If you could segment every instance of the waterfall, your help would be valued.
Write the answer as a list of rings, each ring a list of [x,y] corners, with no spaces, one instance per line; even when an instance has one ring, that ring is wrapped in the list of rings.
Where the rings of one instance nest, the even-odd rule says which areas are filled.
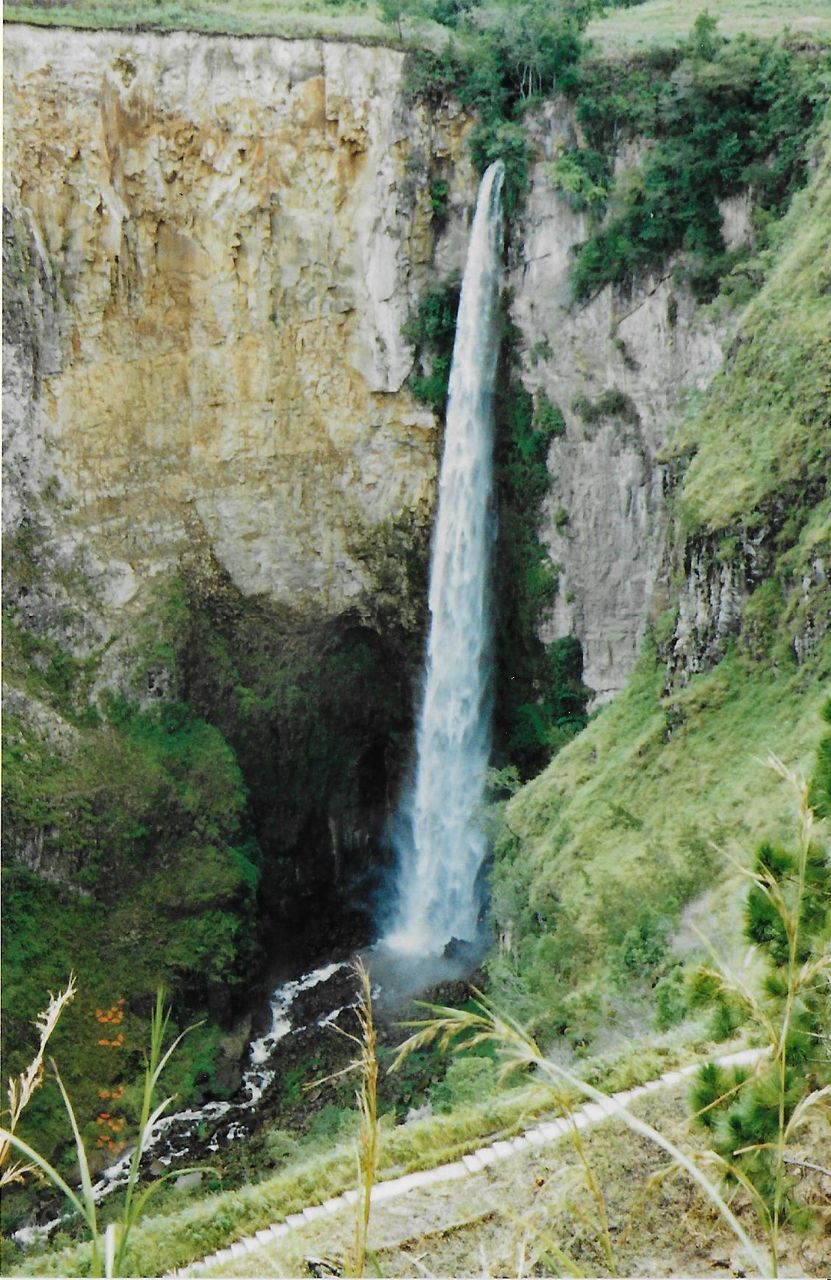
[[[476,880],[487,850],[481,823],[486,772],[490,752],[491,678],[490,568],[495,531],[492,509],[493,395],[498,353],[498,298],[503,235],[501,192],[504,174],[501,161],[486,171],[480,187],[462,284],[450,378],[445,440],[432,549],[429,598],[430,626],[423,696],[417,731],[415,781],[398,814],[392,836],[397,858],[396,907],[385,941],[395,951],[438,955],[452,938],[471,941],[476,937],[480,904]]]

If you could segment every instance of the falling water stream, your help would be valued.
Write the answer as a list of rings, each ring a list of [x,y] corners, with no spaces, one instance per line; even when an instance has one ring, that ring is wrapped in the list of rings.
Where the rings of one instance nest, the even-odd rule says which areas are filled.
[[[504,170],[499,160],[486,171],[481,183],[462,284],[450,378],[445,440],[432,551],[429,600],[431,618],[423,698],[418,727],[415,781],[399,812],[393,835],[397,856],[396,908],[385,942],[394,950],[418,954],[440,954],[451,939],[475,940],[480,906],[476,880],[487,851],[481,816],[490,745],[491,695],[490,570],[495,533],[492,502],[493,400],[498,353],[498,298],[503,240],[502,189]]]

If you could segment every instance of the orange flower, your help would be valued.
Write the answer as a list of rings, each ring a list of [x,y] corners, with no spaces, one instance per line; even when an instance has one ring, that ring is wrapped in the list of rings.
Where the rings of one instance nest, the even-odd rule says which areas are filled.
[[[124,1043],[124,1034],[120,1032],[118,1036],[111,1040],[104,1038],[99,1039],[97,1043],[99,1046],[115,1048],[120,1048]]]
[[[105,1010],[100,1008],[96,1008],[94,1016],[99,1023],[103,1025],[118,1025],[123,1021],[126,1001],[124,997],[120,997],[109,1009]]]

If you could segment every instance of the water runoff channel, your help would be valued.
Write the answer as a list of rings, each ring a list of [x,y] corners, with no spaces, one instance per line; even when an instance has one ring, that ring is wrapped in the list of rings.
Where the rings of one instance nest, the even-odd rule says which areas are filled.
[[[480,824],[490,746],[491,662],[490,577],[495,531],[492,507],[493,393],[498,354],[497,311],[503,240],[502,202],[503,166],[498,161],[486,171],[480,186],[463,277],[452,363],[430,576],[430,623],[413,781],[405,792],[392,825],[391,840],[397,856],[391,909],[384,936],[361,955],[371,974],[373,1001],[394,1007],[437,982],[467,976],[482,955],[480,872],[488,849]],[[325,964],[277,987],[270,999],[268,1030],[249,1044],[240,1088],[232,1101],[212,1101],[159,1118],[143,1144],[142,1169],[174,1169],[190,1156],[205,1157],[250,1134],[258,1105],[280,1071],[281,1048],[289,1037],[334,1024],[358,1002],[352,961],[344,960]],[[129,1148],[99,1178],[92,1191],[99,1202],[126,1185],[135,1148]],[[68,1217],[63,1215],[43,1224],[21,1228],[13,1238],[26,1247],[45,1239]]]

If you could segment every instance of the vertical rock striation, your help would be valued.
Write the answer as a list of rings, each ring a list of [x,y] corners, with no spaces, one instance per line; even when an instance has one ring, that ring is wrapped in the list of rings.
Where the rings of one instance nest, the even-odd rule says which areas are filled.
[[[425,156],[459,152],[466,122],[407,105],[401,93],[403,55],[389,50],[315,41],[62,31],[6,27],[6,267],[19,289],[7,335],[8,526],[14,531],[34,496],[66,557],[82,549],[103,609],[119,612],[194,539],[207,543],[242,591],[329,616],[359,603],[373,584],[361,550],[376,528],[414,512],[423,525],[432,509],[437,447],[435,418],[415,404],[404,385],[413,358],[400,328],[422,287],[434,246]]]
[[[573,212],[566,196],[554,190],[549,168],[564,146],[576,145],[568,106],[555,100],[544,108],[533,127],[536,149],[517,262],[512,273],[513,314],[529,356],[524,380],[537,399],[543,394],[563,412],[566,433],[552,442],[548,461],[552,479],[543,538],[559,571],[560,589],[544,635],[547,640],[572,633],[582,642],[585,680],[600,704],[622,688],[637,654],[652,597],[665,563],[665,470],[659,461],[680,391],[705,387],[720,364],[721,351],[717,329],[699,315],[691,299],[675,290],[670,276],[640,279],[630,291],[608,286],[584,304],[574,304],[571,283],[572,249],[590,235],[585,214]]]

